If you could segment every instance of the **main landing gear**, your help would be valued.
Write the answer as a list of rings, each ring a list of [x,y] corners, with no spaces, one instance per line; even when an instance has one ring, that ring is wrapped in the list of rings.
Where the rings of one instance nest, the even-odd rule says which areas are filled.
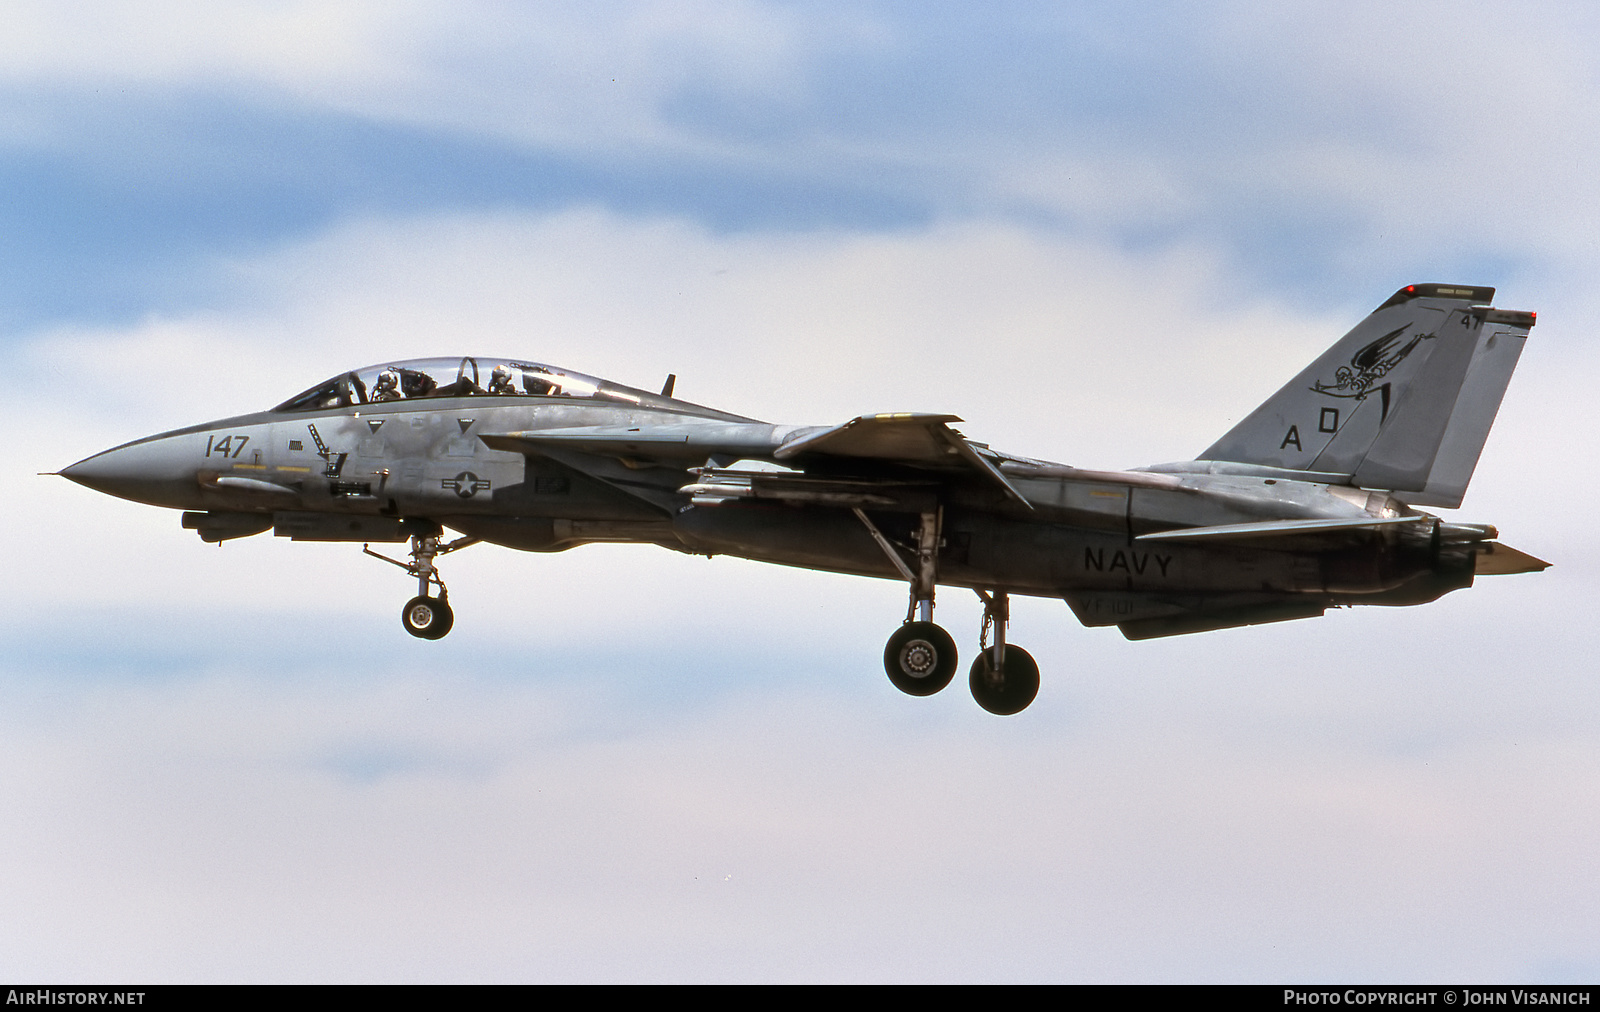
[[[1025,649],[1005,642],[1004,633],[1009,606],[1008,595],[1003,592],[977,591],[985,606],[979,654],[969,670],[969,686],[975,700],[983,709],[998,715],[1016,714],[1027,707],[1036,697],[1040,683],[1038,664]],[[944,629],[930,621],[908,621],[889,638],[884,657],[885,668],[891,682],[903,692],[917,696],[931,695],[948,686],[957,669],[957,650],[951,637]],[[992,626],[996,642],[990,646],[986,639]],[[932,611],[930,598],[926,607],[925,614]]]
[[[887,674],[893,684],[903,692],[916,696],[931,695],[947,687],[957,670],[957,651],[953,639],[945,630],[932,622],[908,621],[890,637],[885,649],[884,661]]]
[[[929,696],[948,686],[957,669],[957,652],[952,636],[932,621],[941,512],[924,512],[914,533],[917,566],[914,571],[865,513],[857,508],[856,515],[911,586],[910,603],[904,624],[887,641],[884,656],[885,671],[894,686],[909,695]],[[1026,651],[1005,642],[1005,632],[1009,617],[1009,594],[1001,591],[976,591],[985,607],[979,655],[971,667],[968,686],[979,705],[993,714],[1008,715],[1023,711],[1036,697],[1039,686],[1038,665]],[[994,645],[987,644],[991,628],[994,633]]]
[[[448,592],[434,564],[435,557],[478,543],[478,538],[466,537],[441,545],[442,528],[430,522],[406,521],[416,528],[411,537],[411,563],[401,562],[374,551],[367,545],[362,545],[364,553],[402,568],[419,581],[419,594],[406,603],[401,614],[402,623],[407,632],[418,638],[436,640],[446,636],[453,626],[453,611],[448,603]],[[435,585],[438,589],[437,597],[429,593]]]
[[[970,670],[969,687],[977,703],[987,711],[1001,715],[1015,714],[1026,708],[1036,697],[1039,686],[1039,669],[1033,658],[1024,649],[1005,643],[1005,633],[1009,618],[1009,596],[998,590],[991,595],[978,589],[977,594],[984,603],[984,617],[980,640],[980,651]],[[991,626],[994,631],[994,645],[988,647],[987,639]]]

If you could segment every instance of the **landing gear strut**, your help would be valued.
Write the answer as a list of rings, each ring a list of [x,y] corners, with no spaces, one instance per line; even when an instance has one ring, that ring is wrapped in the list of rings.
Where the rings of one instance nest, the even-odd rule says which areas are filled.
[[[1039,672],[1035,660],[1024,649],[1006,643],[1005,634],[1009,616],[1009,594],[996,590],[992,595],[978,589],[978,595],[984,604],[984,619],[980,639],[980,651],[970,670],[969,685],[974,698],[983,709],[999,715],[1012,715],[1024,709],[1034,700],[1039,688]],[[987,642],[991,626],[994,631],[994,644],[990,647]]]
[[[941,513],[936,511],[923,512],[914,535],[917,566],[915,570],[908,566],[900,554],[863,511],[856,509],[855,513],[891,561],[910,584],[910,601],[905,622],[890,638],[884,652],[885,670],[892,684],[905,693],[918,696],[932,695],[948,685],[957,670],[957,651],[953,640],[945,630],[932,622]]]
[[[374,551],[367,545],[362,545],[364,553],[402,568],[419,581],[419,594],[405,604],[401,615],[402,623],[407,632],[418,638],[437,640],[447,635],[453,625],[453,611],[448,603],[448,591],[434,564],[435,557],[475,544],[479,539],[466,537],[441,545],[442,528],[430,522],[416,525],[418,529],[411,537],[411,562],[401,562]],[[438,589],[438,597],[429,593],[435,585]]]

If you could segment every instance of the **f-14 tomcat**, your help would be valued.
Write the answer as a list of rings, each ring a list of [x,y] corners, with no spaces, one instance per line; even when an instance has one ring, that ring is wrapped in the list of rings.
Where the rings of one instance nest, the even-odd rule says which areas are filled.
[[[436,558],[480,541],[531,552],[554,552],[593,542],[629,542],[905,581],[909,610],[883,652],[887,675],[905,693],[927,696],[947,686],[958,668],[955,642],[933,619],[936,586],[969,587],[983,600],[984,620],[969,683],[978,704],[996,714],[1020,712],[1038,693],[1039,669],[1029,654],[1006,639],[1010,594],[1063,598],[1087,626],[1115,625],[1133,640],[1318,616],[1331,606],[1421,604],[1472,584],[1475,575],[1537,571],[1548,564],[1500,544],[1492,526],[1445,521],[1416,507],[1459,507],[1535,315],[1492,308],[1493,288],[1422,284],[1404,287],[1195,460],[1126,471],[1095,471],[1010,455],[962,436],[951,414],[871,414],[830,426],[777,425],[675,399],[671,376],[659,394],[530,361],[476,357],[403,361],[340,374],[273,408],[151,436],[99,453],[60,472],[80,484],[126,499],[183,510],[182,524],[210,543],[266,532],[297,540],[357,542],[416,578],[419,593],[401,611],[406,631],[425,640],[445,636],[454,621]],[[372,551],[378,542],[409,543],[409,563]]]

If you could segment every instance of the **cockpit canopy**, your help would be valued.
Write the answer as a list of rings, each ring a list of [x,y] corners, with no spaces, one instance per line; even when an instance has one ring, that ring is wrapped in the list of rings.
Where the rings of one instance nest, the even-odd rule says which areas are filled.
[[[396,401],[476,396],[533,396],[601,399],[635,404],[667,402],[667,398],[556,367],[515,360],[464,357],[406,360],[340,374],[278,405],[274,410],[288,412],[339,408]]]

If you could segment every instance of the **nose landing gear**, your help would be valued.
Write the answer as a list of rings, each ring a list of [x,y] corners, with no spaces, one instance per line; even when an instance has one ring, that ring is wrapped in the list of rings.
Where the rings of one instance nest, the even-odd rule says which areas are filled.
[[[430,522],[418,525],[419,529],[411,537],[411,562],[402,562],[371,550],[368,545],[362,545],[364,553],[402,568],[419,581],[419,594],[406,603],[401,614],[402,624],[408,633],[419,638],[433,640],[442,639],[453,627],[453,611],[448,603],[448,591],[434,564],[435,557],[478,543],[478,538],[466,537],[441,545],[442,528]],[[433,596],[430,592],[436,585],[439,596]]]

